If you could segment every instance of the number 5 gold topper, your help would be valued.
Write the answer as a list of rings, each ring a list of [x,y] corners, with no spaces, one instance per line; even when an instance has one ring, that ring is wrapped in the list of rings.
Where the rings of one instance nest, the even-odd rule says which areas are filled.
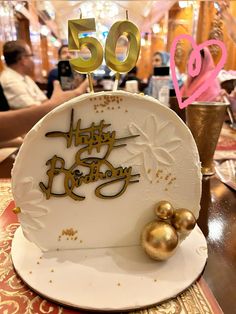
[[[139,55],[141,38],[139,30],[135,24],[127,20],[118,21],[112,25],[107,37],[105,45],[105,60],[108,67],[115,72],[122,73],[129,72],[136,64]],[[97,69],[102,64],[103,58],[103,49],[101,43],[96,38],[88,36],[80,39],[79,34],[96,31],[95,18],[88,18],[84,19],[80,18],[81,19],[69,20],[68,23],[68,32],[69,36],[68,41],[70,50],[80,50],[86,46],[90,51],[91,57],[87,60],[80,57],[76,58],[70,60],[70,64],[75,71],[82,73],[89,73]],[[117,59],[115,51],[118,39],[123,35],[126,36],[129,41],[129,49],[125,60],[121,61]]]

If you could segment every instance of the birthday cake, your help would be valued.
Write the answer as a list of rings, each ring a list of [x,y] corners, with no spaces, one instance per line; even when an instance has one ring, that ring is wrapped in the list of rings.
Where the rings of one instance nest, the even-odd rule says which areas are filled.
[[[18,217],[25,237],[36,245],[43,251],[116,247],[138,246],[143,228],[156,218],[154,210],[157,203],[164,201],[169,202],[176,210],[184,208],[192,212],[197,220],[199,214],[201,191],[201,175],[199,158],[196,146],[190,131],[174,112],[151,97],[118,91],[86,94],[70,101],[55,109],[37,123],[27,135],[16,159],[12,174],[12,186],[15,203],[19,210]],[[181,241],[187,236],[180,236]]]
[[[190,131],[174,112],[151,97],[118,91],[85,94],[66,103],[55,109],[38,122],[26,136],[16,159],[12,173],[12,188],[16,207],[14,211],[18,216],[20,224],[14,235],[11,254],[15,270],[24,281],[35,291],[47,298],[61,304],[87,310],[98,310],[106,312],[143,308],[173,297],[188,287],[198,278],[204,267],[207,256],[206,240],[195,222],[199,215],[201,190],[201,175],[199,158],[196,146]]]

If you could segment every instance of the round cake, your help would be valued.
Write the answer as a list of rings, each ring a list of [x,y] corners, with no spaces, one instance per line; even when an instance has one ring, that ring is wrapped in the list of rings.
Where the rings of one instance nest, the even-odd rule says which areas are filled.
[[[140,244],[140,237],[144,226],[155,218],[154,208],[157,203],[164,200],[170,202],[175,209],[184,208],[190,210],[197,219],[200,208],[201,186],[201,175],[199,158],[196,146],[190,131],[174,112],[149,96],[139,95],[118,91],[86,94],[68,102],[55,109],[38,122],[27,135],[16,159],[12,174],[13,197],[20,212],[18,216],[25,237],[36,244],[43,251],[136,246]]]

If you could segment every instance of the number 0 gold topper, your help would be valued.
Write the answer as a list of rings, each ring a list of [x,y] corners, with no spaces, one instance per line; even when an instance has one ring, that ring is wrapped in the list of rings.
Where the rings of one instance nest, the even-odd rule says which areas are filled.
[[[127,20],[119,21],[113,24],[108,34],[105,46],[105,60],[108,67],[115,72],[122,73],[128,72],[135,66],[139,56],[141,39],[140,32],[135,24]],[[101,44],[96,38],[88,36],[80,39],[79,34],[95,31],[96,29],[94,18],[88,18],[84,19],[80,18],[75,20],[69,20],[68,22],[69,32],[68,30],[69,38],[69,49],[74,50],[80,50],[84,47],[86,47],[90,50],[91,56],[87,61],[80,57],[69,60],[73,69],[81,73],[89,73],[97,69],[102,64],[103,56],[103,49]],[[127,37],[129,44],[129,49],[126,57],[123,61],[118,60],[115,52],[118,39],[123,35]]]

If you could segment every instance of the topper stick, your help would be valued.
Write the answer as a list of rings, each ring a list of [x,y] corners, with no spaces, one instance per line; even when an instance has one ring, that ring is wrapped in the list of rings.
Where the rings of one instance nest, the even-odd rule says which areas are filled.
[[[115,81],[113,87],[113,91],[116,91],[118,88],[118,86],[120,78],[120,73],[118,72],[116,72],[115,77]]]
[[[93,85],[93,81],[91,72],[88,72],[87,75],[89,83],[89,85],[90,93],[94,93]]]

